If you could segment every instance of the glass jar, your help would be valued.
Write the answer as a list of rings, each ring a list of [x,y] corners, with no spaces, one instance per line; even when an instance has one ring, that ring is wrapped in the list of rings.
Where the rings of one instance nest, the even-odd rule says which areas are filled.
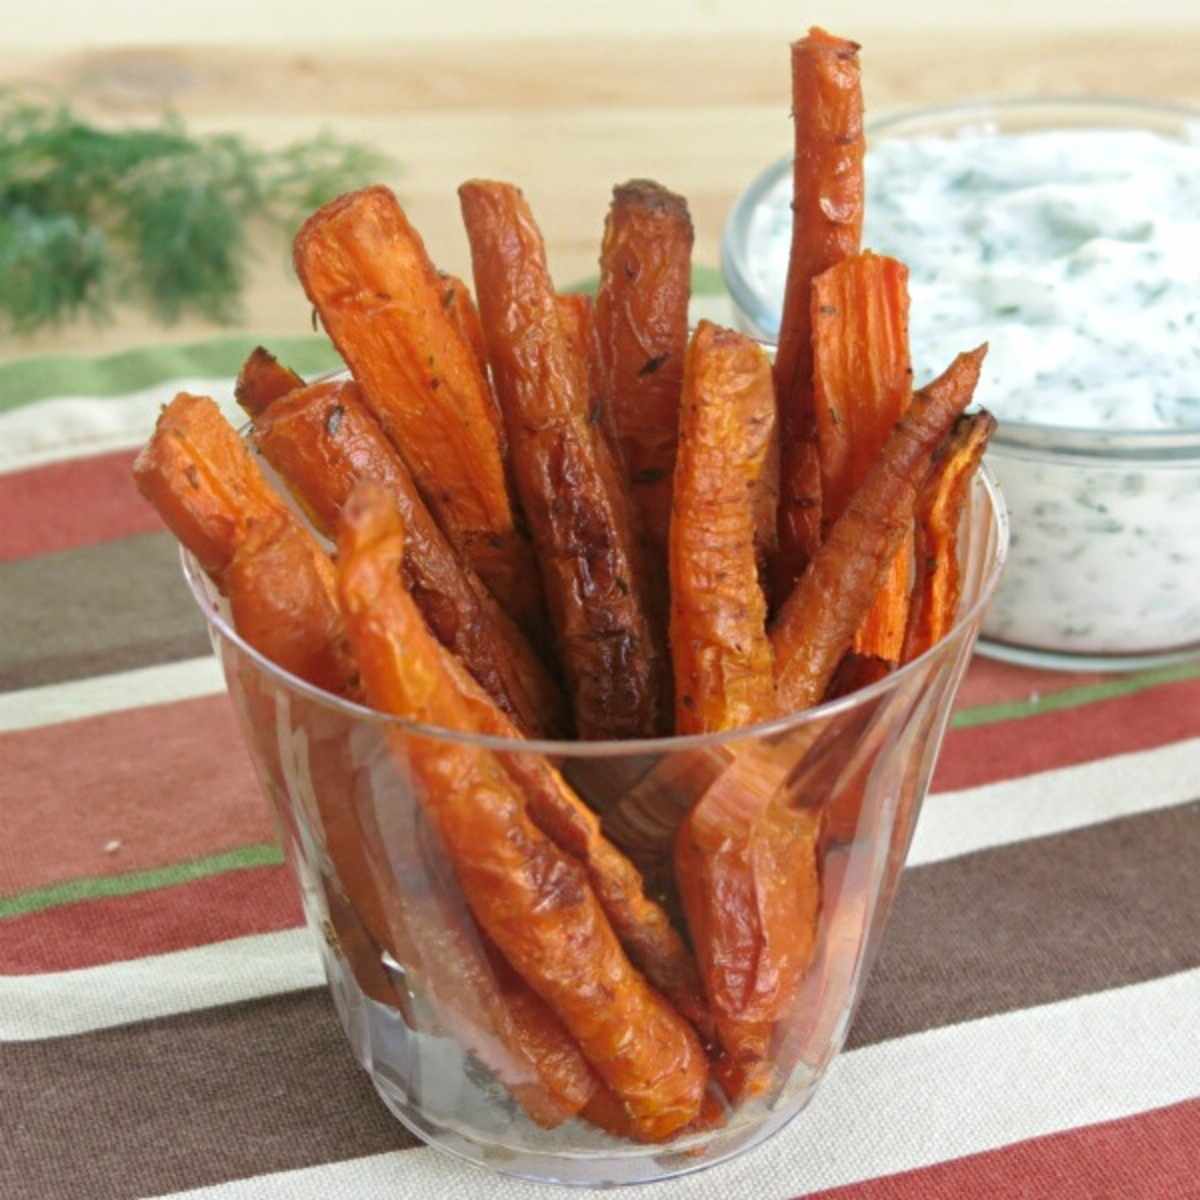
[[[1004,493],[1012,525],[1012,544],[1005,576],[983,624],[980,651],[1012,661],[1077,670],[1133,669],[1179,661],[1200,654],[1200,429],[1118,431],[1038,424],[1002,418],[986,457]],[[868,146],[892,138],[975,136],[1069,129],[1140,130],[1191,142],[1200,141],[1200,110],[1122,100],[1045,98],[973,103],[901,113],[867,123]],[[791,158],[773,163],[754,180],[734,205],[723,233],[722,267],[740,328],[767,340],[778,336],[790,225]],[[903,244],[878,248],[905,258]],[[1042,407],[1053,413],[1055,396],[1046,393]],[[1200,344],[1200,329],[1189,335]]]
[[[719,735],[611,743],[509,741],[410,724],[331,696],[287,674],[250,648],[232,628],[225,599],[185,551],[184,573],[205,618],[263,789],[275,808],[310,926],[316,932],[336,1010],[355,1055],[386,1105],[407,1128],[434,1147],[503,1173],[538,1180],[596,1186],[656,1181],[712,1165],[759,1144],[791,1121],[809,1101],[845,1037],[877,948],[958,687],[1005,556],[1008,530],[1002,501],[989,477],[975,480],[959,546],[963,570],[962,613],[950,634],[915,661],[851,696],[761,726]],[[728,1110],[711,1084],[709,1118],[663,1143],[644,1144],[608,1133],[579,1116],[550,1125],[538,1077],[512,1038],[513,998],[525,985],[484,940],[434,829],[426,798],[408,760],[414,746],[427,739],[450,740],[474,754],[552,761],[648,879],[669,858],[676,825],[687,808],[714,787],[767,786],[770,804],[807,811],[819,825],[819,903],[812,961],[769,1042],[770,1081],[763,1093]]]

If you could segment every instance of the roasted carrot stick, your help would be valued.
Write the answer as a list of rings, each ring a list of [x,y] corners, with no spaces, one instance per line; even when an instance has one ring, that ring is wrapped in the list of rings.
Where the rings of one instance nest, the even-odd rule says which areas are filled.
[[[692,1029],[628,962],[579,864],[563,853],[529,819],[518,790],[492,752],[457,741],[404,736],[402,751],[426,811],[440,832],[445,850],[474,918],[523,979],[546,1001],[574,1038],[595,1072],[619,1098],[643,1135],[663,1140],[688,1124],[698,1113],[707,1081],[707,1061]],[[378,488],[361,484],[344,509],[339,540],[339,592],[368,697],[376,707],[416,721],[452,729],[468,727],[469,716],[442,658],[401,580],[402,537],[400,516]]]
[[[647,616],[644,583],[637,569],[638,549],[622,499],[604,465],[608,458],[587,419],[578,364],[563,332],[542,239],[522,193],[512,185],[472,180],[458,189],[474,263],[476,290],[497,393],[508,428],[514,477],[537,548],[552,622],[573,702],[577,732],[584,739],[649,737],[665,731],[664,692],[668,670]]]
[[[752,501],[759,484],[775,415],[770,365],[761,348],[745,336],[702,320],[692,338],[686,357],[669,544],[671,608],[670,641],[675,673],[676,733],[718,732],[768,719],[775,711],[772,654],[765,630],[766,603],[758,581]]]
[[[776,664],[776,680],[780,704],[784,711],[800,710],[818,702],[871,603],[901,541],[910,531],[918,495],[929,473],[932,454],[973,395],[987,345],[958,356],[944,374],[917,393],[905,417],[897,424],[876,460],[776,618],[771,632]]]
[[[583,293],[562,293],[555,297],[562,332],[577,365],[584,373],[584,382],[578,393],[586,400],[585,411],[590,424],[602,427],[604,409],[603,373],[598,358],[598,345],[595,324],[594,306],[591,297]],[[617,444],[614,439],[611,448]]]
[[[458,655],[480,684],[509,713],[526,736],[561,737],[570,728],[565,699],[522,634],[469,567],[457,555],[424,504],[405,465],[362,402],[358,385],[351,381],[330,381],[304,387],[273,403],[255,418],[255,440],[263,455],[280,474],[322,532],[334,537],[339,513],[357,480],[372,479],[388,487],[409,529],[405,555],[406,576],[418,604],[436,637]]]
[[[329,202],[310,217],[295,238],[294,255],[297,272],[327,331],[362,388],[364,399],[401,455],[443,531],[518,624],[536,637],[543,625],[541,595],[530,547],[516,525],[486,380],[473,350],[442,303],[446,288],[394,195],[385,187],[372,187]]]
[[[443,302],[461,336],[470,347],[488,386],[488,415],[494,429],[502,458],[507,462],[507,435],[502,417],[490,381],[486,343],[478,311],[467,285],[460,277],[444,272],[439,272]]]
[[[478,311],[468,286],[460,277],[440,270],[438,276],[442,290],[442,302],[463,339],[470,347],[482,372],[486,375],[488,370],[487,349]],[[499,431],[503,445],[503,428],[501,422]]]
[[[263,411],[270,403],[294,389],[303,386],[304,380],[289,368],[283,365],[265,347],[259,346],[251,352],[242,367],[235,384],[235,398],[243,410],[252,417]]]
[[[986,410],[960,418],[946,442],[936,451],[934,472],[921,493],[916,512],[916,580],[903,649],[903,661],[910,661],[944,637],[954,624],[961,593],[961,572],[957,548],[959,524],[967,501],[969,487],[997,422]]]
[[[812,284],[813,392],[823,490],[823,526],[827,530],[840,515],[912,399],[912,374],[908,344],[907,268],[899,261],[867,252],[846,258],[817,277]],[[858,655],[877,658],[893,665],[899,661],[908,607],[911,566],[911,540],[906,538],[853,644]]]
[[[816,852],[819,817],[813,810],[789,808],[781,796],[782,776],[776,764],[754,753],[743,752],[703,795],[678,830],[675,855],[676,878],[723,1049],[713,1072],[731,1101],[763,1091],[771,1080],[768,1051],[774,1024],[787,1011],[813,954],[820,897]]]
[[[342,849],[356,851],[364,860],[383,903],[377,911],[391,940],[384,943],[403,970],[409,986],[426,998],[421,1029],[435,1036],[449,1032],[465,1051],[475,1056],[504,1084],[532,1120],[549,1129],[576,1115],[596,1085],[589,1067],[561,1022],[512,970],[495,947],[477,927],[464,901],[436,830],[421,805],[395,802],[395,796],[412,788],[406,764],[392,756],[383,738],[358,745],[348,777],[339,790],[335,780],[313,778],[318,801],[338,814],[339,828],[359,818],[362,833]],[[323,772],[329,756],[310,754],[315,767]],[[347,747],[344,736],[338,744],[345,759]],[[335,858],[340,878],[344,866]],[[397,773],[404,783],[388,778]]]
[[[591,884],[610,924],[633,962],[700,1032],[710,1037],[713,1028],[693,958],[662,907],[646,895],[642,877],[631,861],[601,832],[600,821],[544,756],[535,754],[497,751],[497,758],[524,795],[530,818],[546,836],[585,867]],[[452,655],[443,655],[443,664],[458,691],[473,731],[502,738],[519,738],[521,733],[469,677]]]
[[[288,511],[258,469],[248,451],[211,398],[181,393],[159,414],[154,433],[136,459],[133,470],[136,485],[178,540],[194,554],[202,567],[221,587],[223,574],[250,522],[275,517]]]
[[[686,200],[654,181],[634,180],[615,187],[606,221],[600,259],[600,284],[596,299],[595,314],[606,397],[632,488],[634,501],[648,548],[648,570],[665,573],[679,407],[687,336],[693,230]]]
[[[270,519],[252,523],[239,543],[224,577],[235,628],[252,646],[289,673],[336,695],[356,692],[356,668],[345,639],[344,627],[336,597],[336,575],[331,560],[306,530],[287,512]]]
[[[821,477],[812,389],[811,283],[816,276],[859,249],[863,209],[863,160],[862,104],[857,45],[813,27],[807,37],[792,45],[793,112],[795,144],[792,240],[775,372],[780,417],[781,467],[778,552],[774,572],[776,605],[784,602],[820,543],[822,512]]]
[[[511,1017],[517,1043],[535,1065],[538,1075],[558,1102],[573,1115],[587,1105],[601,1085],[562,1023],[543,999],[526,984],[494,945],[489,942],[484,946],[500,993]]]

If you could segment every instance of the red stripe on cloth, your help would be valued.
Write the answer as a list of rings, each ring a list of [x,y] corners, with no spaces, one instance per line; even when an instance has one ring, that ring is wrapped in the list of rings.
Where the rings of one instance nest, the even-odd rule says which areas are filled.
[[[1200,680],[1187,680],[1070,709],[958,730],[948,733],[933,784],[933,791],[958,790],[1170,744],[1200,735]]]
[[[123,450],[101,455],[0,474],[0,510],[5,516],[0,525],[0,561],[11,561],[90,545],[163,528],[157,514],[137,493],[130,474],[136,451]]]
[[[1005,663],[976,653],[956,699],[956,709],[962,709],[993,704],[1029,701],[1035,694],[1043,698],[1077,687],[1090,685],[1121,677],[1112,673],[1104,674],[1037,669]]]
[[[0,931],[0,974],[30,974],[65,971],[181,950],[235,938],[293,927],[304,921],[298,893],[287,867],[281,865],[234,870],[158,890],[69,904],[5,920]]]
[[[0,895],[11,895],[73,879],[102,877],[167,866],[276,838],[270,808],[259,787],[227,696],[217,695],[112,713],[29,730],[0,734],[0,754],[6,791],[21,801],[4,807],[5,836],[0,849]]]
[[[809,1200],[953,1200],[969,1197],[1052,1198],[1056,1200],[1183,1200],[1200,1196],[1196,1165],[1200,1160],[1200,1101],[1196,1099],[1109,1122],[1073,1129],[920,1169],[811,1194]]]

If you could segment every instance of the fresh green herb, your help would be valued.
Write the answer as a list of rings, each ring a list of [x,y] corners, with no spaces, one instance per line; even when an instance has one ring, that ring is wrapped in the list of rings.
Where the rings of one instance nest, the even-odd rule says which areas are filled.
[[[288,232],[310,211],[338,193],[361,185],[389,168],[387,160],[364,146],[340,141],[325,133],[274,152],[258,149],[236,134],[194,135],[170,114],[153,128],[108,129],[86,122],[64,102],[33,101],[8,91],[0,94],[0,319],[0,332],[25,333],[84,314],[106,318],[117,301],[142,304],[167,323],[191,313],[224,323],[236,319],[252,225],[260,222]]]

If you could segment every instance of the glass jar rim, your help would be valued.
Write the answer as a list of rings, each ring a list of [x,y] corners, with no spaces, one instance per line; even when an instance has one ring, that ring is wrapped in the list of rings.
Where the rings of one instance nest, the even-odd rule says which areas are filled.
[[[1129,459],[1145,462],[1189,462],[1200,457],[1200,428],[1116,430],[1002,419],[991,443],[995,447],[1078,455],[1088,459]],[[1200,106],[1119,96],[1030,96],[985,98],[899,110],[864,122],[868,142],[872,134],[892,135],[899,128],[926,120],[980,117],[996,112],[1014,113],[1056,109],[1079,112],[1094,110],[1196,123],[1196,144],[1200,147]],[[760,327],[764,311],[761,297],[748,281],[740,251],[741,237],[763,196],[791,171],[792,156],[776,160],[761,171],[739,195],[725,223],[721,244],[722,273],[734,303]]]
[[[353,720],[391,726],[406,733],[447,741],[463,742],[486,749],[512,753],[536,753],[557,758],[606,758],[652,755],[707,749],[782,733],[808,723],[839,715],[896,689],[921,672],[928,663],[979,618],[994,593],[1005,564],[1009,545],[1007,508],[994,478],[985,463],[978,474],[996,531],[994,552],[973,603],[956,620],[945,636],[914,660],[897,668],[882,679],[841,698],[755,724],[723,732],[625,740],[599,740],[593,741],[507,738],[428,725],[379,711],[323,690],[284,670],[251,646],[238,633],[226,616],[210,602],[204,570],[183,545],[179,546],[183,575],[210,630],[252,661],[257,669],[278,685]]]

